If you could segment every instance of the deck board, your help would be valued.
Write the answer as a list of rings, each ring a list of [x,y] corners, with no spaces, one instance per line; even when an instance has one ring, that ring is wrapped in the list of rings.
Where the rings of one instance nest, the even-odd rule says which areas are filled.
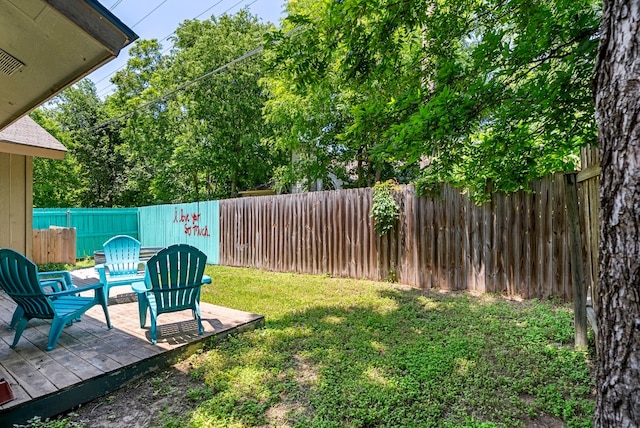
[[[0,377],[8,380],[16,398],[0,407],[0,427],[21,423],[34,416],[49,417],[95,398],[91,392],[96,388],[103,388],[97,392],[100,396],[118,388],[128,381],[171,363],[177,358],[198,350],[209,340],[237,331],[256,328],[263,325],[265,319],[260,315],[249,313],[201,302],[201,314],[205,332],[203,336],[198,335],[197,323],[192,317],[191,310],[160,315],[158,319],[158,345],[150,344],[149,319],[146,328],[140,328],[137,303],[128,286],[111,289],[109,312],[114,329],[108,330],[101,307],[93,307],[82,317],[82,321],[65,328],[54,351],[46,352],[46,348],[50,322],[46,320],[31,320],[15,350],[8,346],[13,341],[14,331],[7,328],[16,305],[0,289]],[[93,268],[72,272],[75,284],[80,285],[97,281],[97,277]]]

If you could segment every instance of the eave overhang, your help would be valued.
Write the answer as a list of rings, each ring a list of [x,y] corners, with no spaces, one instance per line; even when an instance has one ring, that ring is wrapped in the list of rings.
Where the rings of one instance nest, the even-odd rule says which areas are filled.
[[[2,0],[0,4],[0,130],[13,122],[118,55],[122,49],[139,37],[98,2],[94,0]]]

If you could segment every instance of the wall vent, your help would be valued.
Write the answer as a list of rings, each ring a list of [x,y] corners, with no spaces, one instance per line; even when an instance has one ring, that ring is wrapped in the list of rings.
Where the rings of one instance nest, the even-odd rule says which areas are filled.
[[[4,51],[4,50],[0,49],[0,72],[10,76],[24,65],[21,61]]]

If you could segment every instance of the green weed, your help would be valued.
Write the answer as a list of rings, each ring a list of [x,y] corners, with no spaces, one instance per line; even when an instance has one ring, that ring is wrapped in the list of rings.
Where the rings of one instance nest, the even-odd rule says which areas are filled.
[[[72,414],[69,414],[68,417],[62,419],[56,420],[51,420],[47,419],[43,420],[39,417],[35,417],[29,420],[26,425],[18,425],[17,428],[82,428],[86,426],[78,422],[74,422],[70,419],[76,415]]]
[[[191,426],[251,426],[268,424],[276,416],[280,424],[317,427],[420,426],[516,427],[541,417],[557,419],[559,424],[577,427],[589,425],[593,411],[593,384],[589,355],[571,350],[573,335],[571,307],[555,301],[510,302],[496,296],[473,297],[467,294],[425,293],[384,283],[292,274],[279,274],[247,269],[207,267],[214,283],[203,290],[203,301],[265,315],[266,328],[229,338],[201,356],[193,365],[193,377],[203,381],[211,396],[195,391],[191,394],[200,401],[187,424]]]

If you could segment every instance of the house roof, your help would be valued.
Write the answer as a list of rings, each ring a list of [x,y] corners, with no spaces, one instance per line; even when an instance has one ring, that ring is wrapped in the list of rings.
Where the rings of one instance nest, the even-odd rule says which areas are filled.
[[[62,159],[67,150],[59,141],[34,121],[28,116],[24,116],[4,129],[0,131],[0,152],[22,155],[42,157],[56,159]]]
[[[96,0],[1,0],[0,5],[0,130],[5,127],[105,63],[116,57],[123,48],[139,37]]]

